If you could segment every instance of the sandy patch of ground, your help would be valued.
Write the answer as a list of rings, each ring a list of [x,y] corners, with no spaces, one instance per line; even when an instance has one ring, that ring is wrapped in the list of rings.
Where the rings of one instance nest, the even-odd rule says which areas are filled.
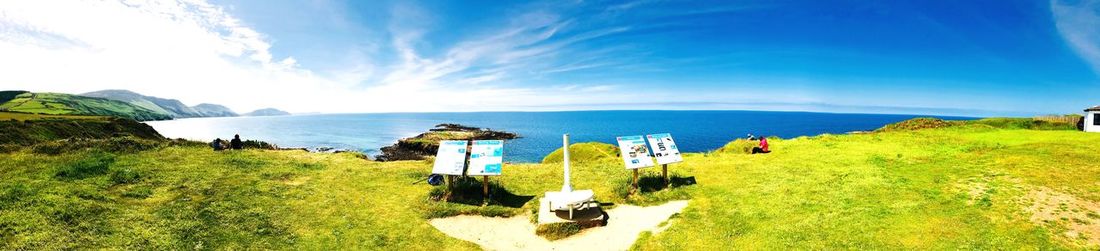
[[[578,234],[556,241],[549,241],[535,234],[536,225],[530,222],[529,216],[518,216],[507,218],[476,216],[458,216],[431,220],[430,224],[449,236],[473,242],[489,250],[628,250],[642,231],[658,232],[666,227],[660,225],[674,214],[679,213],[688,205],[688,201],[674,201],[659,206],[643,207],[628,205],[621,205],[606,211],[609,218],[606,226],[587,229]]]
[[[1025,208],[1031,215],[1030,220],[1036,224],[1060,226],[1065,227],[1064,235],[1072,240],[1083,241],[1088,245],[1100,245],[1100,204],[1090,201],[1078,198],[1072,195],[1056,191],[1046,187],[1038,187],[1028,192],[1027,199],[1032,203]]]
[[[1024,185],[1018,178],[997,174],[993,174],[965,179],[956,184],[956,190],[969,196],[968,204],[972,205],[991,206],[995,200],[994,193],[1007,194],[1012,195],[1030,222],[1044,227],[1064,240],[1074,244],[1089,247],[1095,247],[1100,246],[1100,203],[1081,198],[1043,186]]]

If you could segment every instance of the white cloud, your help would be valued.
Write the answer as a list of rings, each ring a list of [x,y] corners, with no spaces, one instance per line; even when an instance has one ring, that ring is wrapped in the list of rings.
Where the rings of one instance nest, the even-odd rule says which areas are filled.
[[[1062,0],[1051,0],[1051,8],[1054,19],[1059,32],[1063,37],[1080,56],[1089,63],[1097,74],[1100,74],[1100,0],[1085,0],[1070,2]]]
[[[21,89],[75,93],[106,89],[128,89],[149,95],[181,99],[190,104],[205,102],[225,104],[242,112],[267,106],[279,106],[301,93],[311,93],[313,86],[323,86],[327,80],[314,76],[310,71],[297,68],[295,60],[289,57],[276,59],[269,50],[271,46],[260,33],[246,26],[220,8],[200,1],[0,1],[0,56],[0,69],[5,69],[5,74],[0,74],[1,89]]]
[[[643,94],[614,94],[616,85],[595,85],[564,90],[560,88],[504,84],[516,76],[569,71],[593,67],[593,63],[581,64],[555,60],[564,49],[572,44],[629,30],[621,27],[562,35],[575,24],[550,12],[536,11],[520,15],[500,27],[485,27],[484,32],[456,42],[438,55],[429,55],[418,49],[431,24],[430,16],[412,6],[402,5],[392,10],[397,19],[389,29],[397,62],[377,62],[370,55],[351,53],[359,62],[344,69],[319,73],[301,67],[291,55],[273,55],[271,39],[230,14],[224,9],[201,0],[113,1],[14,0],[0,2],[0,73],[0,89],[79,93],[104,89],[126,89],[153,96],[179,99],[187,104],[210,103],[224,104],[241,113],[268,106],[296,112],[367,112],[508,110],[535,105],[600,102],[625,102]]]

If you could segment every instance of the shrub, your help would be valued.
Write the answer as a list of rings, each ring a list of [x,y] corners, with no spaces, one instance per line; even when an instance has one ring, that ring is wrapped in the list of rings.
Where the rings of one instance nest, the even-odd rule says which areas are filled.
[[[562,239],[579,233],[582,229],[580,224],[573,222],[562,222],[558,223],[554,223],[539,225],[536,229],[536,234],[545,238],[552,241]]]
[[[694,185],[696,182],[694,177],[684,177],[677,174],[669,174],[669,182],[667,185],[659,173],[653,172],[644,172],[640,174],[638,181],[638,190],[634,192],[633,181],[633,175],[624,175],[608,179],[615,195],[626,199],[625,201],[631,204],[640,205],[653,205],[675,200],[683,200],[692,198],[682,187]]]
[[[111,166],[115,161],[115,156],[109,153],[97,152],[91,152],[86,157],[65,165],[59,166],[54,177],[65,179],[79,179],[106,174]]]
[[[134,183],[140,180],[142,176],[139,172],[129,168],[124,168],[120,169],[116,169],[111,171],[110,176],[111,181],[117,184],[127,184]]]
[[[242,143],[242,147],[245,149],[257,149],[272,150],[276,149],[276,146],[267,142],[255,140],[244,140]]]
[[[585,142],[583,143],[577,143],[569,145],[570,155],[570,160],[573,162],[584,162],[618,158],[619,154],[619,148],[610,144],[598,142]],[[562,163],[564,158],[562,148],[558,148],[543,158],[542,163]]]
[[[0,209],[6,208],[25,198],[29,198],[33,196],[34,192],[24,184],[4,184],[0,189]]]
[[[53,155],[57,155],[62,153],[66,151],[67,145],[60,141],[52,141],[48,142],[45,142],[37,144],[32,148],[32,152],[38,154]]]
[[[429,203],[424,215],[425,218],[436,218],[460,215],[478,215],[492,217],[510,217],[523,212],[519,209],[526,205],[535,196],[528,196],[516,195],[496,182],[489,182],[490,198],[484,198],[481,181],[476,177],[455,177],[455,183],[450,198],[443,202],[447,187],[444,185],[433,187],[428,194]]]
[[[149,186],[134,186],[122,193],[123,197],[139,199],[149,198],[153,193],[153,189]]]
[[[50,155],[57,155],[69,152],[85,149],[95,149],[110,152],[120,152],[131,153],[155,149],[164,146],[163,142],[156,140],[150,140],[131,137],[118,137],[106,139],[85,139],[81,138],[60,140],[43,142],[36,144],[31,148],[34,153]]]
[[[737,139],[730,142],[716,151],[720,153],[727,153],[750,154],[753,148],[759,146],[759,141],[754,141],[746,139]]]
[[[876,132],[905,131],[948,127],[958,124],[956,123],[936,118],[914,118],[911,119],[887,125],[876,130]]]
[[[1038,120],[1030,118],[987,118],[983,119],[966,122],[969,124],[987,125],[995,128],[1008,129],[1020,129],[1043,130],[1076,130],[1077,126],[1075,122],[1065,122],[1042,120]]]

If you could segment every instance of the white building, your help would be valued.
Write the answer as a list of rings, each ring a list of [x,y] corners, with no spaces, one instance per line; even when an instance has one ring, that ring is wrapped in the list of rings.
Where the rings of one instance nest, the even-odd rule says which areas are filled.
[[[1100,132],[1100,106],[1095,106],[1084,110],[1086,114],[1083,119],[1083,130],[1086,132]]]

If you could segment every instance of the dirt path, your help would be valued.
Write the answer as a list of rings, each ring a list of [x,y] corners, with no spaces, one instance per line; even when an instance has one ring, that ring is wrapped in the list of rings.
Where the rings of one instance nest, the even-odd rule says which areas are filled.
[[[458,216],[431,220],[430,224],[450,236],[475,243],[488,250],[628,250],[642,231],[652,231],[657,234],[664,228],[658,226],[673,215],[680,212],[688,205],[688,201],[674,201],[659,206],[643,207],[628,205],[621,205],[607,211],[609,218],[607,226],[587,229],[576,235],[564,239],[551,242],[535,234],[535,226],[526,215],[507,218],[476,216]]]

